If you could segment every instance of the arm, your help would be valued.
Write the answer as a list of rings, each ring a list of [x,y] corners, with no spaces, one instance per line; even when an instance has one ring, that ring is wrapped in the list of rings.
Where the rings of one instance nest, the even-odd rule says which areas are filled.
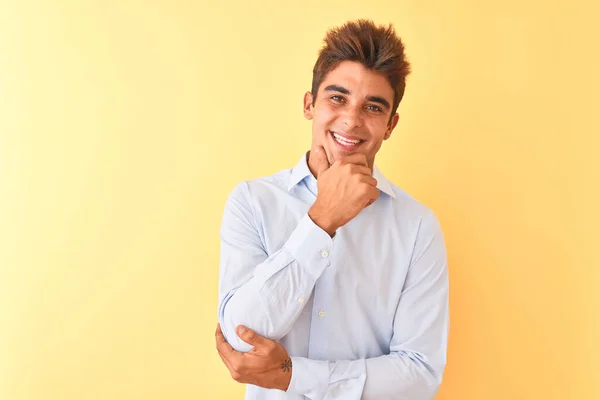
[[[220,272],[219,285],[219,321],[225,337],[234,349],[246,352],[253,348],[236,336],[235,330],[238,325],[243,325],[272,340],[277,340],[286,335],[307,302],[317,279],[329,264],[328,255],[332,252],[333,242],[330,236],[312,221],[308,215],[304,216],[281,249],[268,256],[260,236],[253,213],[247,183],[242,183],[235,188],[228,198],[224,212],[221,228]]]
[[[448,279],[446,251],[442,233],[436,218],[431,214],[423,218],[417,238],[409,270],[394,320],[394,331],[390,346],[390,354],[374,358],[349,361],[319,361],[292,356],[292,376],[288,391],[305,395],[311,400],[330,399],[358,400],[391,399],[430,400],[437,392],[445,365],[449,315],[448,308]]]

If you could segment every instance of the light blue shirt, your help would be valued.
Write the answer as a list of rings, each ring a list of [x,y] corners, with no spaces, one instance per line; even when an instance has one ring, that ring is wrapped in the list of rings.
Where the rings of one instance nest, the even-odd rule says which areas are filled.
[[[316,199],[318,184],[307,166],[306,153],[294,168],[237,185],[228,198],[222,219],[218,316],[225,338],[236,350],[246,352],[252,348],[235,334],[237,325],[246,325],[261,335],[280,342],[287,350],[292,360],[292,378],[287,392],[247,385],[246,396],[247,400],[306,399],[381,400],[390,399],[423,400],[435,398],[445,366],[449,317],[447,256],[443,235],[437,219],[430,210],[390,182],[375,167],[372,174],[377,180],[381,196],[331,237],[311,220],[307,212]]]

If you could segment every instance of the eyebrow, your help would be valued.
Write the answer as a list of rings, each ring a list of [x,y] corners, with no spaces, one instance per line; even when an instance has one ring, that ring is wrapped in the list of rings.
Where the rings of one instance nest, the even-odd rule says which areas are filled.
[[[330,85],[326,87],[325,87],[324,91],[332,91],[341,93],[346,95],[350,95],[351,93],[349,90],[341,86],[337,85]],[[368,96],[367,99],[369,101],[381,104],[382,105],[387,109],[391,108],[389,102],[385,99],[379,96]]]
[[[347,89],[341,86],[337,85],[329,85],[323,90],[328,91],[333,91],[340,92],[340,93],[348,95],[352,93]]]

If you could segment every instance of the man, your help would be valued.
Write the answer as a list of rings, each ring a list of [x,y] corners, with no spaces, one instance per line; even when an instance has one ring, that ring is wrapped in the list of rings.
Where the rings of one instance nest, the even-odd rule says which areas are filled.
[[[386,179],[374,165],[375,156],[398,122],[397,106],[402,98],[409,69],[403,45],[391,26],[381,27],[360,19],[328,32],[314,69],[312,90],[304,95],[304,116],[312,122],[312,146],[295,167],[270,176],[238,184],[228,198],[222,222],[219,297],[219,325],[216,332],[217,350],[235,381],[247,383],[246,399],[349,399],[433,399],[438,389],[445,365],[448,325],[448,278],[445,244],[439,224],[433,213]]]

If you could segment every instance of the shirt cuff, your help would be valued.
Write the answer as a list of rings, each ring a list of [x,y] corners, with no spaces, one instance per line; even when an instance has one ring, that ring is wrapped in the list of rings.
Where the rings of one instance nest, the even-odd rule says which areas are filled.
[[[327,391],[329,380],[329,361],[319,361],[301,357],[291,357],[292,363],[292,375],[287,393],[298,395],[303,395],[311,399],[323,399]]]
[[[312,221],[313,220],[306,213],[297,227],[291,235],[283,248],[293,256],[304,269],[316,280],[322,273],[324,269],[330,265],[331,252],[333,251],[333,239],[321,228]]]

